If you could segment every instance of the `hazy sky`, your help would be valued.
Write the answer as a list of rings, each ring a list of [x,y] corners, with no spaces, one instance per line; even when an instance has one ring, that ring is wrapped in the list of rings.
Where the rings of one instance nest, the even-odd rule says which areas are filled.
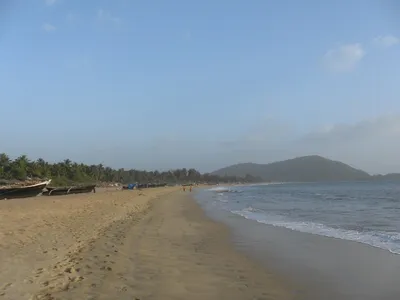
[[[152,169],[157,168],[194,167],[206,172],[236,162],[251,162],[265,163],[307,154],[318,154],[343,161],[372,173],[400,171],[400,5],[393,1],[352,0],[340,1],[250,0],[155,1],[103,0],[0,0],[0,96],[1,106],[0,129],[0,151],[16,156],[23,153],[33,158],[41,157],[51,161],[67,158],[88,163],[101,163],[115,167]]]

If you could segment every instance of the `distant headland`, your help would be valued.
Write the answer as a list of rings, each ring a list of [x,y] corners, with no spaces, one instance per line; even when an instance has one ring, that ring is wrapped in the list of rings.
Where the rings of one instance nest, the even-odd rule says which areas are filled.
[[[36,160],[30,160],[26,155],[22,155],[12,160],[6,153],[0,153],[0,184],[12,181],[23,181],[33,179],[52,179],[52,183],[58,185],[67,185],[75,183],[92,183],[109,182],[130,183],[134,182],[147,183],[161,183],[176,184],[199,183],[213,184],[222,183],[246,183],[269,182],[304,182],[337,181],[380,180],[400,181],[400,173],[381,175],[371,175],[364,171],[352,167],[341,162],[332,160],[316,155],[299,157],[267,164],[243,163],[233,165],[208,173],[201,173],[193,168],[184,168],[165,171],[149,171],[133,169],[114,169],[101,164],[91,165],[73,162],[68,159],[54,163],[50,163],[40,158]]]
[[[352,167],[342,162],[332,160],[316,155],[304,156],[277,162],[266,164],[243,163],[232,165],[215,171],[210,174],[221,176],[237,176],[242,177],[250,174],[254,178],[259,178],[263,181],[268,182],[308,182],[331,181],[347,181],[370,180],[396,180],[400,181],[400,173],[381,175],[371,175],[364,171]]]

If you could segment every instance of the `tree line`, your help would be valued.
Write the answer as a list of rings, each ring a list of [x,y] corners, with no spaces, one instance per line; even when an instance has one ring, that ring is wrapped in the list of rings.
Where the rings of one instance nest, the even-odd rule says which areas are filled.
[[[248,174],[243,178],[235,176],[219,176],[207,173],[203,174],[193,168],[188,169],[184,168],[165,171],[150,171],[130,169],[126,170],[122,168],[118,169],[103,166],[102,164],[93,165],[89,165],[73,162],[69,159],[54,163],[50,163],[41,158],[34,160],[30,160],[26,155],[22,155],[13,160],[6,153],[0,153],[0,180],[15,180],[40,179],[52,179],[52,184],[63,185],[78,183],[110,182],[131,183],[181,183],[222,183],[245,182],[256,182],[260,180]]]

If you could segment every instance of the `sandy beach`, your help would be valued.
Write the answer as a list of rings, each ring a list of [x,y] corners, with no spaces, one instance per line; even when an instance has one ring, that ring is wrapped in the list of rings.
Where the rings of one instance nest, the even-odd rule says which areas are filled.
[[[225,226],[209,220],[188,193],[184,193],[175,187],[135,191],[107,191],[94,194],[34,198],[5,201],[0,201],[0,258],[1,266],[0,283],[0,299],[189,299],[294,299],[286,282],[256,264],[232,247],[228,230]]]

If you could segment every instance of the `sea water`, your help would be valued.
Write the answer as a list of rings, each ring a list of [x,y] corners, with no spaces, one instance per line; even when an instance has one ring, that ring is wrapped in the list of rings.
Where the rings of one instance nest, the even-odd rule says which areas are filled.
[[[337,182],[335,183],[291,183],[228,187],[221,186],[203,190],[196,194],[196,199],[210,217],[229,226],[232,230],[232,241],[238,248],[265,266],[268,270],[275,271],[301,287],[297,299],[352,300],[400,300],[400,184],[392,182]]]
[[[203,191],[200,197],[204,205],[211,206],[215,209],[220,209],[253,221],[274,226],[287,228],[292,230],[340,239],[359,242],[383,249],[400,255],[400,183],[390,182],[339,182],[337,183],[294,183],[225,187],[216,187]]]

